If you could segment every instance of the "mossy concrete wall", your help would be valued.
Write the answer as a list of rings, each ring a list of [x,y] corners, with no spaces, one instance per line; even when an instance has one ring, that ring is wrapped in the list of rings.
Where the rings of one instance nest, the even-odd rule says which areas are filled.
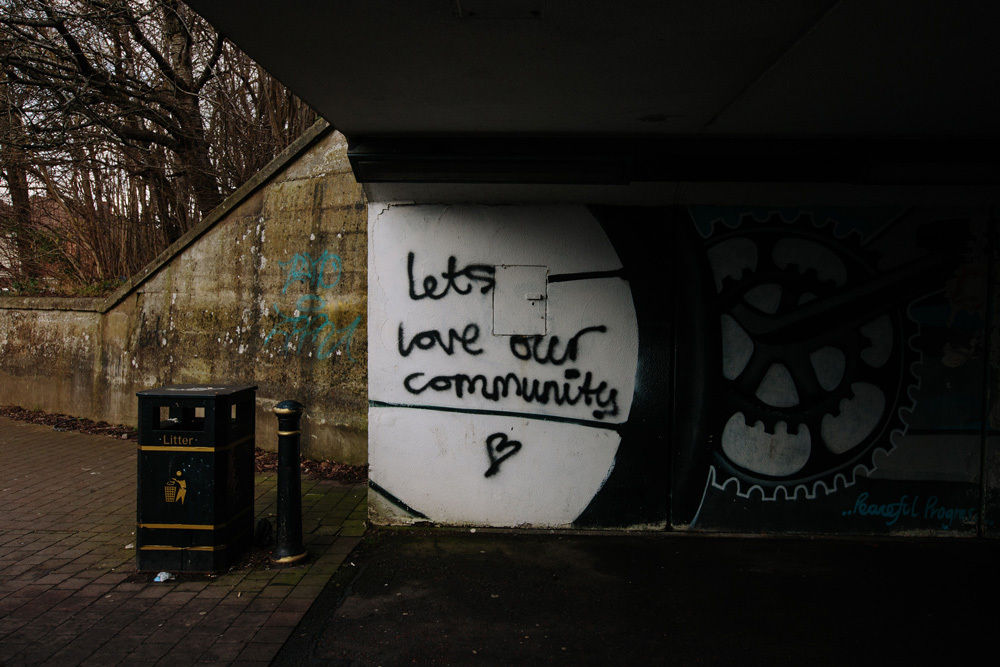
[[[117,423],[136,423],[136,391],[162,385],[188,383],[257,383],[257,443],[264,448],[276,448],[276,422],[270,408],[289,397],[306,404],[302,445],[307,455],[360,464],[367,460],[366,207],[363,192],[351,174],[344,137],[321,122],[126,286],[105,300],[0,298],[0,403],[59,412]]]

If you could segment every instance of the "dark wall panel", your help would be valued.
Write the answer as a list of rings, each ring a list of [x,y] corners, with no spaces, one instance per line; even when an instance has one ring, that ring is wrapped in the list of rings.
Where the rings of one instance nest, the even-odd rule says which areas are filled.
[[[716,315],[705,335],[719,337],[719,347],[699,351],[705,358],[678,370],[678,388],[694,382],[681,374],[714,376],[710,399],[676,421],[708,419],[708,437],[692,439],[674,429],[674,458],[708,461],[701,470],[674,471],[672,524],[706,530],[877,533],[904,531],[973,533],[979,528],[985,401],[989,218],[987,212],[950,210],[803,208],[777,210],[695,207],[688,212],[697,240],[676,252],[705,256],[713,276],[698,308]],[[677,330],[698,319],[678,310]],[[677,289],[690,289],[691,283],[680,278]],[[677,348],[679,358],[693,351]]]

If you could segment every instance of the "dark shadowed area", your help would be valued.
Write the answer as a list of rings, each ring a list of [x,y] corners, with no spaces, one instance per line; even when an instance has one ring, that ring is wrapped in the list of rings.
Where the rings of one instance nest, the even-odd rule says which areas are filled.
[[[403,530],[376,532],[346,560],[273,663],[279,665],[502,664],[882,664],[932,664],[963,656],[997,624],[997,545],[964,540],[898,540],[760,539],[714,536],[652,536],[482,533]]]

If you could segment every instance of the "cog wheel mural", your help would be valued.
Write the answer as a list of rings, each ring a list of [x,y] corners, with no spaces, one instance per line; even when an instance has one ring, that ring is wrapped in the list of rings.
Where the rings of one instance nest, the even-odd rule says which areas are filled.
[[[733,485],[740,497],[758,493],[765,499],[813,497],[821,490],[829,493],[854,483],[856,475],[874,470],[873,455],[877,449],[892,450],[892,433],[906,431],[900,409],[910,405],[907,389],[914,380],[910,370],[914,355],[908,343],[915,327],[905,315],[903,300],[891,298],[893,286],[880,278],[876,257],[864,248],[857,233],[841,237],[835,234],[834,224],[816,225],[808,215],[787,222],[775,214],[762,222],[747,214],[734,229],[717,224],[707,242],[707,254],[717,294],[722,346],[722,374],[713,423],[717,424],[713,484],[724,489]]]

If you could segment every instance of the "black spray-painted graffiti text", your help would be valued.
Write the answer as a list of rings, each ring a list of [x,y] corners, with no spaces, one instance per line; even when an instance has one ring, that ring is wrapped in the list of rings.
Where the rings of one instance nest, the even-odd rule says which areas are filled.
[[[567,360],[576,361],[578,356],[580,339],[585,333],[596,332],[604,333],[608,330],[605,325],[586,327],[580,330],[567,341],[560,356],[559,351],[560,340],[558,336],[527,336],[515,335],[510,337],[510,349],[512,354],[519,359],[526,360],[532,359],[541,364],[551,363],[555,365],[563,365]]]
[[[618,415],[617,390],[609,387],[607,382],[602,381],[595,386],[592,372],[588,371],[581,376],[581,371],[568,368],[564,373],[565,379],[573,382],[544,381],[519,376],[513,372],[491,378],[481,374],[469,375],[460,373],[434,376],[427,380],[423,379],[426,374],[422,372],[410,373],[403,381],[404,388],[413,395],[419,395],[428,390],[436,392],[453,392],[457,398],[477,394],[490,401],[498,402],[513,395],[528,403],[567,405],[573,406],[583,401],[584,405],[598,407],[592,413],[595,419]]]
[[[447,335],[442,335],[440,331],[434,329],[420,332],[411,337],[408,343],[406,339],[402,323],[398,327],[398,349],[401,356],[406,357],[412,352],[414,347],[420,350],[429,350],[437,345],[449,356],[454,354],[457,341],[463,351],[471,355],[479,355],[484,351],[479,348],[471,347],[478,341],[480,334],[480,329],[477,324],[471,323],[465,326],[461,333],[452,328],[449,329]]]
[[[487,437],[486,442],[486,449],[490,464],[484,475],[486,477],[490,477],[496,474],[499,470],[501,463],[515,454],[522,448],[522,443],[516,440],[510,440],[506,434],[502,433],[494,433]]]
[[[489,265],[479,264],[469,264],[461,270],[457,269],[457,260],[455,256],[450,256],[448,260],[447,269],[439,275],[443,280],[443,286],[439,291],[440,281],[435,275],[427,275],[420,282],[422,293],[417,292],[414,276],[414,267],[415,253],[409,252],[407,259],[407,266],[409,286],[409,295],[412,300],[418,300],[426,298],[437,300],[444,298],[452,290],[461,295],[472,293],[474,283],[481,283],[480,292],[485,295],[493,288],[495,268]]]

